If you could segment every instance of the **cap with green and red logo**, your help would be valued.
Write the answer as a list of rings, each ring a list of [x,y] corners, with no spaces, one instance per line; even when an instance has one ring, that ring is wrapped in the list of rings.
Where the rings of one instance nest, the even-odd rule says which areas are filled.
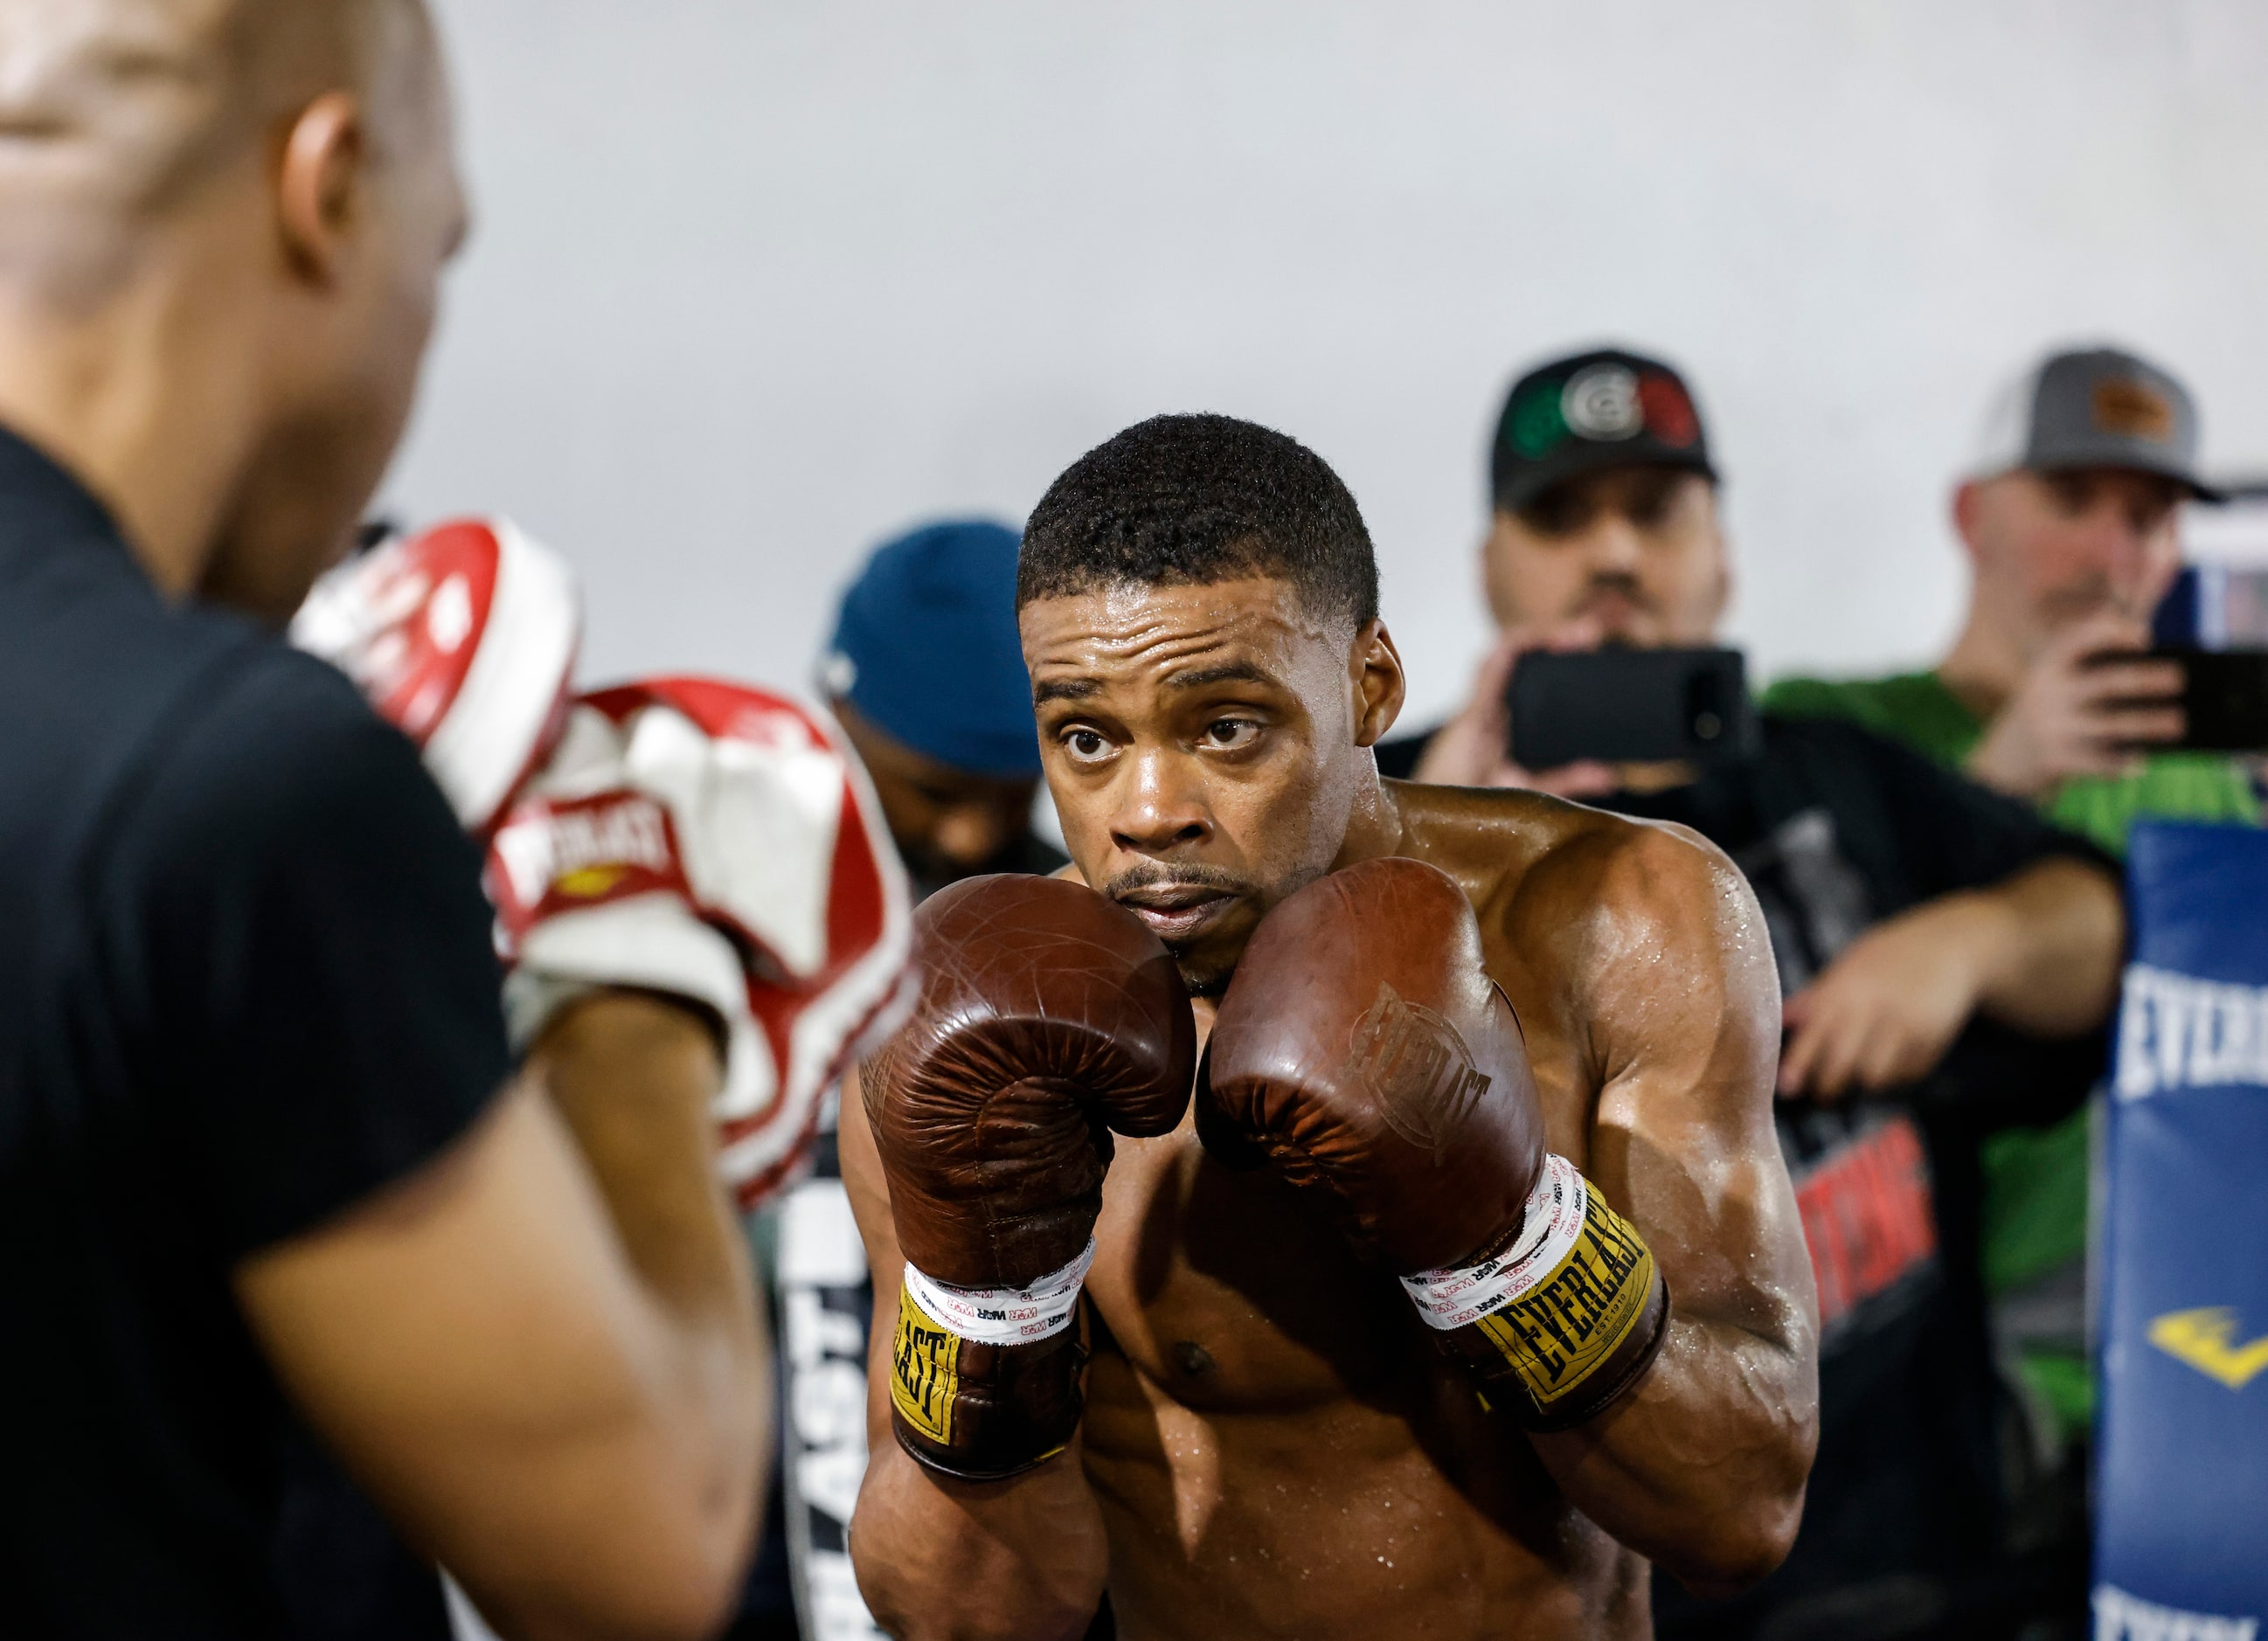
[[[1649,466],[1683,468],[1715,480],[1704,429],[1691,394],[1678,372],[1661,361],[1619,350],[1602,348],[1558,358],[1531,370],[1515,382],[1506,400],[1491,448],[1491,474],[1495,504],[1501,509],[1518,511],[1557,483],[1577,477],[1618,467]]]

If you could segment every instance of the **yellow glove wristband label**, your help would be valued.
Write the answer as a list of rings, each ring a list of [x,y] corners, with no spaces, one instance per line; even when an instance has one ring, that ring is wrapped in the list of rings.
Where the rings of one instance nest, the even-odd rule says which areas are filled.
[[[915,1433],[943,1446],[953,1441],[954,1408],[959,1390],[958,1358],[961,1338],[928,1315],[902,1284],[899,1311],[895,1336],[891,1396],[895,1410]]]
[[[1475,1323],[1515,1371],[1540,1409],[1547,1411],[1602,1366],[1630,1335],[1646,1306],[1655,1278],[1654,1255],[1638,1233],[1583,1180],[1583,1222],[1561,1260],[1532,1287]]]

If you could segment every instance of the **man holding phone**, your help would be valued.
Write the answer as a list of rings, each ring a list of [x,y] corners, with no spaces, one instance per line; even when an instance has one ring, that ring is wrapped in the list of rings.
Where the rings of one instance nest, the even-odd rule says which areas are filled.
[[[1706,643],[1730,588],[1715,497],[1717,475],[1693,398],[1677,372],[1660,361],[1616,350],[1598,350],[1552,361],[1525,374],[1509,393],[1491,452],[1492,522],[1481,552],[1484,590],[1501,636],[1479,671],[1469,704],[1440,728],[1386,741],[1375,749],[1381,775],[1443,784],[1524,787],[1575,798],[1594,798],[1618,786],[1617,771],[1590,759],[1541,771],[1521,767],[1512,749],[1506,694],[1518,657],[1532,650],[1587,651],[1610,639],[1639,647]]]
[[[1773,685],[1764,703],[1778,712],[1845,717],[1896,738],[1996,789],[2041,805],[2054,820],[2117,852],[2135,820],[2151,815],[2257,823],[2261,809],[2242,764],[2226,755],[2170,749],[2183,738],[2178,666],[2139,658],[2151,645],[2151,618],[2181,566],[2176,509],[2187,498],[2216,499],[2197,475],[2198,417],[2191,395],[2171,373],[2131,353],[2107,348],[2056,352],[2028,371],[1994,401],[1979,454],[1952,495],[1952,518],[1972,567],[1972,600],[1953,650],[1933,670],[1844,681],[1793,677]]]
[[[1658,1586],[1658,1619],[1664,1636],[1840,1634],[1859,1610],[1896,1633],[1934,1633],[1955,1615],[1979,1620],[1980,1573],[1998,1538],[1993,1380],[1978,1269],[1979,1152],[1986,1137],[2009,1124],[2058,1118],[2079,1104],[2097,1065],[2124,933],[2115,877],[2102,856],[2015,802],[1972,784],[1894,741],[1845,723],[1762,715],[1753,753],[1701,753],[1665,744],[1639,761],[1582,759],[1525,769],[1505,698],[1521,655],[1597,651],[1592,702],[1638,701],[1619,675],[1659,672],[1671,651],[1711,645],[1731,586],[1710,455],[1691,394],[1674,369],[1637,354],[1600,350],[1549,362],[1513,386],[1491,463],[1497,505],[1484,556],[1485,588],[1505,637],[1483,667],[1472,701],[1417,754],[1380,759],[1427,781],[1534,787],[1694,827],[1734,856],[1763,901],[1786,1001],[1779,1137],[1795,1174],[1822,1299],[1822,1439],[1802,1533],[1786,1566],[1737,1605],[1704,1606]]]
[[[2183,739],[2178,665],[2139,658],[2151,644],[2152,614],[2179,571],[2178,505],[2187,498],[2216,499],[2196,471],[2199,420],[2191,394],[2170,372],[2128,351],[2099,348],[2052,353],[2008,385],[1992,405],[1978,455],[1952,494],[1952,518],[1972,567],[1972,594],[1963,629],[1951,651],[1934,669],[1866,680],[1783,679],[1763,696],[1767,709],[1791,715],[1842,717],[1905,742],[1941,764],[2039,806],[2053,820],[2119,853],[2135,820],[2152,816],[2257,825],[2262,809],[2244,763],[2224,754],[2142,747]],[[2085,1441],[2094,1410],[2084,1314],[2090,1140],[2084,1112],[2043,1132],[2000,1135],[1986,1152],[1985,1248],[2001,1332],[2052,1446]],[[2073,1454],[2061,1463],[2072,1515],[2080,1514],[2086,1466]]]

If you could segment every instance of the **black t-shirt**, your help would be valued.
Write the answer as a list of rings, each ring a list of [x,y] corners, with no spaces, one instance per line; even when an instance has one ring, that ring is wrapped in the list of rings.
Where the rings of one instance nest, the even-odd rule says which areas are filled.
[[[247,1255],[313,1227],[432,1157],[477,1117],[510,1069],[477,858],[405,740],[376,719],[339,674],[218,612],[164,602],[130,558],[101,507],[43,455],[0,431],[0,1632],[61,1637],[259,1637],[284,1628],[271,1565],[293,1421],[231,1297],[230,1273]]]
[[[2102,1035],[2051,1044],[1976,1021],[1927,1077],[1894,1099],[1779,1102],[1778,1132],[1796,1186],[1822,1304],[1822,1437],[1797,1545],[1786,1565],[1749,1596],[1731,1604],[1697,1602],[1658,1578],[1656,1612],[1664,1637],[1749,1635],[1769,1613],[1790,1633],[1813,1634],[1790,1609],[1870,1584],[1890,1597],[1934,1601],[1993,1550],[1999,1531],[1995,1387],[1979,1269],[1980,1140],[2007,1125],[2051,1122],[2078,1107],[2102,1065]],[[1793,995],[1871,924],[1948,893],[1991,886],[2042,858],[2065,854],[2114,868],[2089,843],[2050,827],[2030,808],[1970,783],[1900,745],[1845,723],[1764,716],[1760,756],[1668,792],[1609,796],[1600,806],[1689,825],[1724,849],[1747,874],[1766,916],[1784,994]],[[1815,1615],[1832,1634],[1839,1606]]]

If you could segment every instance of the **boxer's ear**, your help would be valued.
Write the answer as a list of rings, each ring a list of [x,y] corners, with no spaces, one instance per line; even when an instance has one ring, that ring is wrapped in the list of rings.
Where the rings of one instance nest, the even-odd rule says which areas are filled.
[[[320,284],[334,283],[347,240],[366,212],[368,146],[362,108],[357,96],[335,90],[315,99],[298,115],[286,138],[276,182],[278,220],[284,249],[295,270]]]
[[[1373,747],[1388,732],[1397,717],[1406,696],[1406,677],[1396,647],[1382,620],[1373,618],[1358,632],[1350,657],[1350,670],[1355,690],[1355,745],[1364,747]]]
[[[1979,558],[1982,513],[1984,505],[1984,481],[1969,479],[1962,482],[1954,489],[1950,504],[1950,512],[1955,532],[1973,565]]]

